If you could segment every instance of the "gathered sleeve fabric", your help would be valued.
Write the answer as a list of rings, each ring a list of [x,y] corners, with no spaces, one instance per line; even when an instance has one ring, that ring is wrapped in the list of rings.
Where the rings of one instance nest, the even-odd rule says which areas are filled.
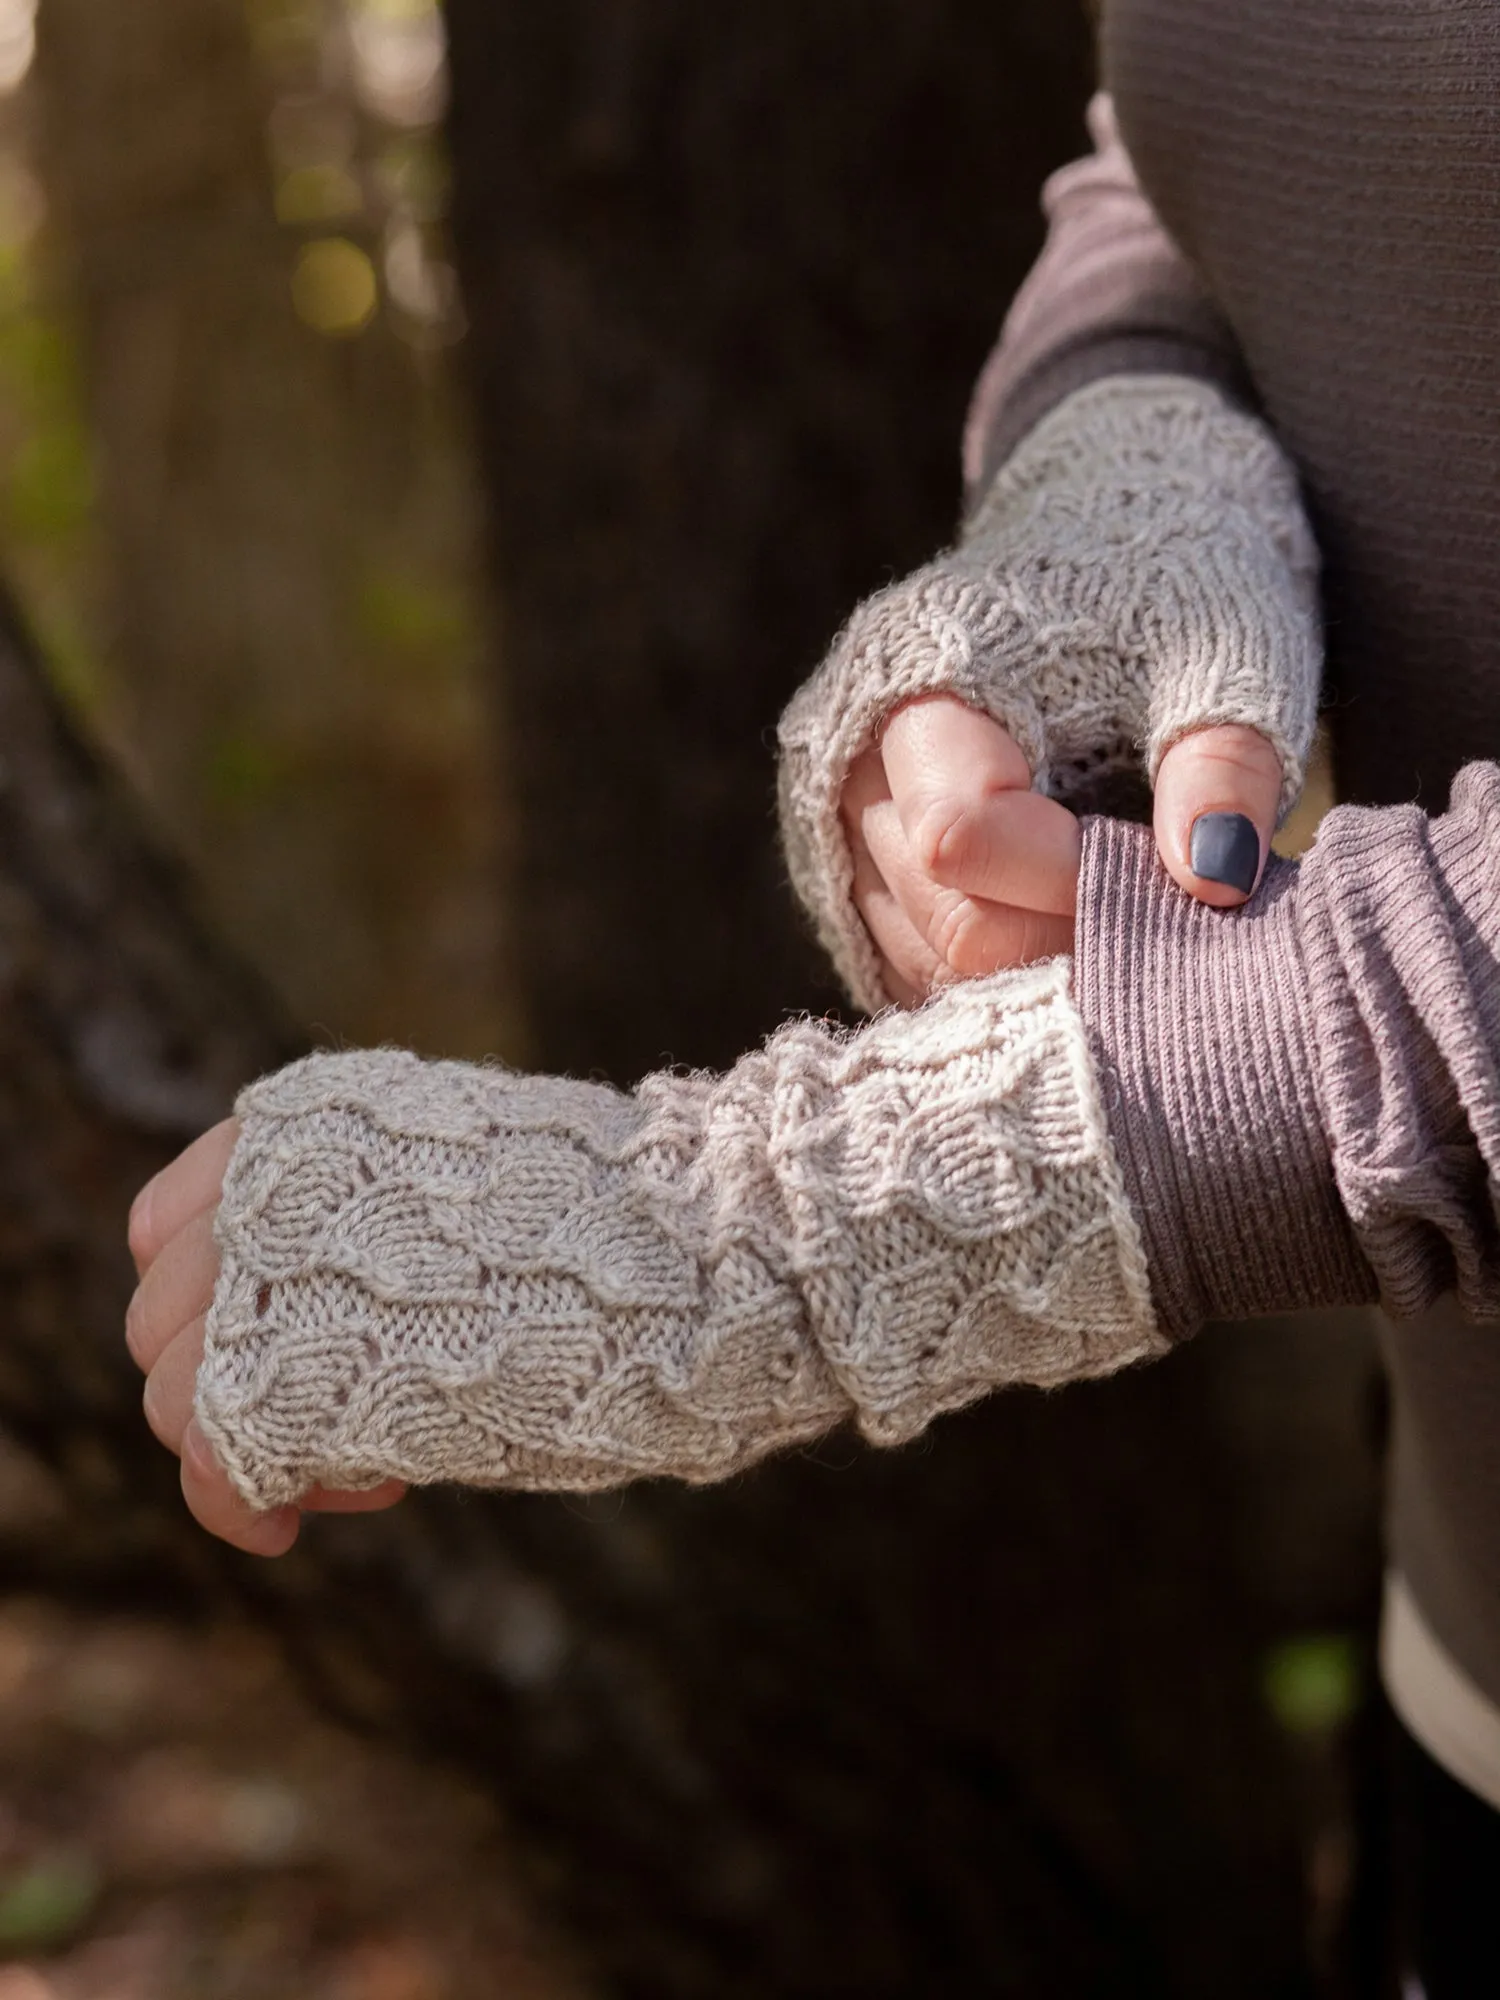
[[[1019,440],[1068,395],[1101,377],[1120,374],[1179,374],[1213,383],[1249,407],[1248,381],[1228,322],[1164,227],[1141,188],[1118,132],[1110,97],[1100,92],[1088,109],[1093,152],[1050,176],[1042,196],[1049,234],[1037,263],[1017,294],[973,394],[962,447],[967,509],[972,509]]]
[[[1500,1319],[1500,1236],[1495,1211],[1500,1129],[1500,768],[1483,763],[1461,773],[1447,814],[1431,819],[1415,807],[1335,808],[1301,864],[1273,861],[1255,899],[1238,911],[1220,912],[1186,898],[1161,869],[1149,831],[1099,819],[1086,827],[1075,978],[1130,1199],[1143,1229],[1153,1298],[1164,1330],[1181,1339],[1206,1321],[1319,1305],[1380,1302],[1393,1317],[1410,1317],[1451,1291],[1471,1319]]]

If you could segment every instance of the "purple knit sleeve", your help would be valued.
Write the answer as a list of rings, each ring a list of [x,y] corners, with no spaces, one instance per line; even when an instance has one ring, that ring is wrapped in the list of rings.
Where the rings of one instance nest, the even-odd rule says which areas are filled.
[[[1414,807],[1335,810],[1301,866],[1274,861],[1256,897],[1239,912],[1216,912],[1185,897],[1161,869],[1149,831],[1099,819],[1086,825],[1076,967],[1078,997],[1098,1058],[1112,1134],[1146,1242],[1154,1298],[1165,1329],[1181,1338],[1209,1319],[1379,1299],[1393,1315],[1412,1315],[1449,1290],[1473,1318],[1500,1318],[1500,1238],[1494,1203],[1500,1180],[1500,770],[1475,764],[1459,777],[1448,814],[1432,821]]]
[[[964,484],[970,505],[982,494],[1013,447],[1056,403],[1093,380],[1119,373],[1178,373],[1216,382],[1239,400],[1249,400],[1246,377],[1228,324],[1162,225],[1141,189],[1118,133],[1110,98],[1101,92],[1088,109],[1094,153],[1058,171],[1046,184],[1042,201],[1050,230],[1040,258],[1017,294],[974,392],[964,436]]]

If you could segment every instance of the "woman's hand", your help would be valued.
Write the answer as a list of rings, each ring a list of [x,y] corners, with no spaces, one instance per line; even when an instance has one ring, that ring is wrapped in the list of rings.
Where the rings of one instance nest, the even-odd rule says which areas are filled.
[[[881,955],[884,983],[893,998],[912,1006],[943,984],[1070,951],[1080,856],[1080,822],[1061,805],[1030,789],[1031,772],[1014,738],[990,717],[950,696],[931,696],[907,703],[892,716],[878,743],[854,761],[840,804],[854,867],[853,901]]]
[[[1079,863],[1079,822],[1062,805],[1030,789],[1031,772],[1015,739],[990,717],[950,696],[929,696],[897,709],[876,745],[854,761],[841,797],[841,811],[854,865],[853,903],[880,952],[886,990],[905,1005],[917,1004],[939,986],[1071,950]],[[1187,892],[1208,904],[1232,908],[1250,895],[1266,860],[1282,783],[1281,759],[1264,735],[1230,724],[1182,737],[1162,758],[1155,793],[1155,830],[1164,865]]]
[[[229,1119],[204,1134],[141,1190],[131,1210],[129,1240],[140,1281],[126,1314],[126,1338],[133,1358],[147,1376],[143,1405],[155,1436],[181,1459],[183,1493],[191,1512],[205,1529],[244,1551],[269,1557],[286,1553],[298,1536],[301,1512],[364,1512],[389,1507],[406,1491],[398,1480],[361,1492],[308,1491],[296,1505],[257,1513],[238,1496],[193,1419],[195,1384],[203,1351],[205,1323],[220,1269],[212,1228],[224,1176],[239,1130]]]
[[[1215,905],[1241,902],[1258,880],[1276,819],[1297,797],[1314,728],[1322,654],[1315,549],[1293,467],[1269,432],[1208,385],[1177,377],[1120,376],[1075,391],[1036,425],[998,472],[953,549],[863,601],[781,719],[779,784],[784,848],[792,881],[852,997],[872,1013],[939,983],[1066,947],[1075,829],[1056,804],[1108,796],[1115,785],[1143,780],[1156,791],[1156,831],[1165,866],[1192,895]]]

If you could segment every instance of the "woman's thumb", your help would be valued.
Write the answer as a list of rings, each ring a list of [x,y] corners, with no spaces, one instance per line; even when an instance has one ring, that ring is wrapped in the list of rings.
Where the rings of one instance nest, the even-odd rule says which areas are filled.
[[[1216,725],[1191,732],[1172,745],[1159,764],[1155,787],[1154,828],[1163,863],[1180,885],[1199,900],[1221,907],[1238,906],[1253,892],[1262,872],[1276,824],[1284,771],[1279,753],[1262,733],[1244,725]]]

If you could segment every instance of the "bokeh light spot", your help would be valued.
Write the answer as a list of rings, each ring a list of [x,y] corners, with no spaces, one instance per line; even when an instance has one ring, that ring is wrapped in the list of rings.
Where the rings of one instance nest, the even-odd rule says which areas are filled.
[[[11,93],[24,81],[31,67],[35,52],[35,26],[36,0],[0,0],[0,93]]]
[[[69,1936],[86,1920],[100,1893],[98,1873],[92,1862],[80,1853],[65,1853],[36,1860],[19,1872],[0,1881],[0,1950],[53,1945]]]
[[[1349,1636],[1339,1633],[1320,1633],[1290,1639],[1273,1648],[1266,1660],[1263,1681],[1264,1696],[1278,1724],[1290,1734],[1304,1736],[1325,1735],[1351,1720],[1360,1699],[1360,1675],[1356,1648]]]
[[[365,251],[346,238],[328,237],[305,244],[298,256],[292,274],[292,300],[299,317],[314,330],[329,336],[349,336],[359,333],[373,317],[378,301],[378,286],[374,265]]]
[[[359,0],[350,12],[348,24],[356,87],[368,110],[395,125],[418,126],[432,124],[441,116],[446,86],[446,44],[441,13],[433,0]]]
[[[337,165],[316,164],[294,168],[282,177],[276,189],[275,207],[278,220],[287,225],[328,223],[343,220],[360,212],[363,205],[359,185],[352,174]]]

